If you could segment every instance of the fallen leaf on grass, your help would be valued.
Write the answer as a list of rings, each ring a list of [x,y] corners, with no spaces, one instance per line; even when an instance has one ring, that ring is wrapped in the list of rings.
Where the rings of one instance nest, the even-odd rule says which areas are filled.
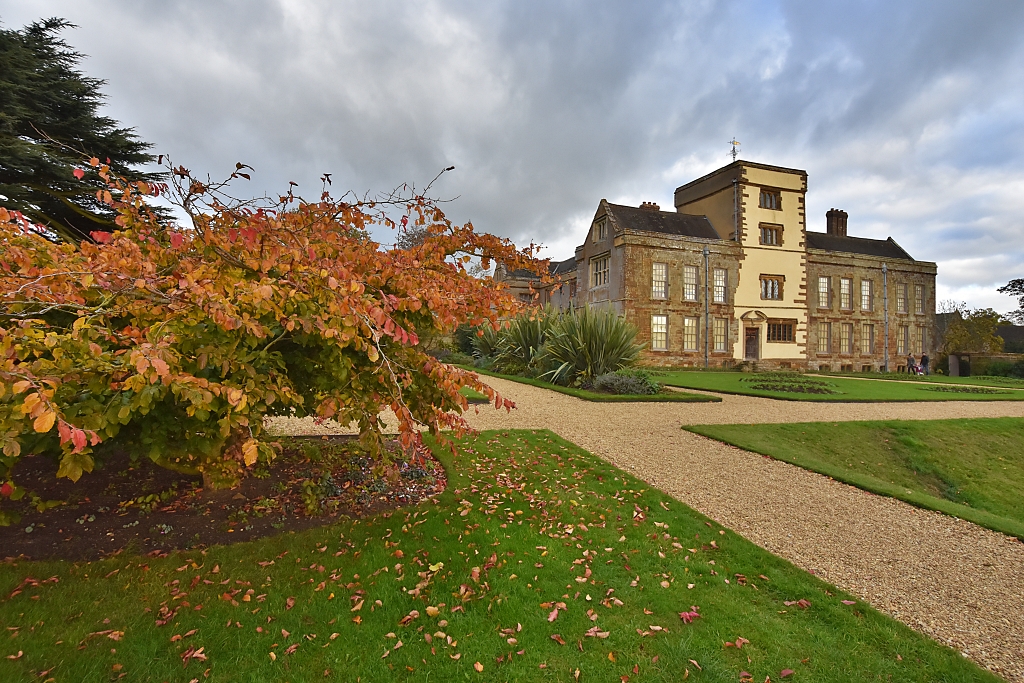
[[[475,662],[473,666],[474,669],[478,672],[482,672],[484,668],[482,664],[479,662]]]
[[[293,608],[295,604],[296,599],[293,597],[288,597],[286,600],[286,610],[289,610]]]
[[[687,660],[694,665],[698,670],[702,670],[702,668],[698,663],[696,660],[691,659]]]
[[[24,655],[23,651],[19,650],[16,655],[11,655],[7,656],[7,659],[11,660],[15,660],[19,659]]]
[[[812,605],[807,599],[801,599],[796,601],[784,601],[784,605],[789,606],[796,606],[801,609],[806,609]]]
[[[689,611],[680,612],[679,615],[680,619],[686,624],[690,624],[694,619],[702,617],[701,616],[698,611],[700,607],[693,605],[695,606],[691,606],[691,610]]]
[[[436,617],[441,612],[438,608],[434,606],[428,606],[425,610],[428,616],[432,617]]]
[[[735,647],[738,649],[742,649],[743,644],[749,644],[750,641],[742,637],[737,637],[735,642],[725,642],[723,647]]]
[[[556,641],[559,644],[564,646],[566,643],[563,637],[559,634],[554,634],[550,636],[552,640]]]
[[[847,605],[855,605],[857,601],[847,600],[841,600],[842,604]]]
[[[789,677],[795,673],[794,670],[790,669],[783,669],[780,673],[780,677],[783,678]]]

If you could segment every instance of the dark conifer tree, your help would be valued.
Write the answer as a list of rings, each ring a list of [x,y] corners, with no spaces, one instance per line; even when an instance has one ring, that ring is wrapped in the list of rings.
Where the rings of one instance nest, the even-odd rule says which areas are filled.
[[[96,191],[107,186],[86,162],[92,156],[109,165],[113,173],[135,180],[157,181],[162,175],[142,173],[137,167],[153,161],[149,144],[139,139],[132,128],[121,127],[117,121],[97,113],[105,98],[100,89],[106,82],[86,76],[76,68],[82,57],[59,36],[63,29],[75,26],[62,19],[50,18],[18,30],[0,29],[0,205],[17,210],[36,222],[44,225],[65,240],[86,240],[93,231],[113,231],[114,211],[96,199]],[[80,178],[75,174],[75,169],[85,170]]]

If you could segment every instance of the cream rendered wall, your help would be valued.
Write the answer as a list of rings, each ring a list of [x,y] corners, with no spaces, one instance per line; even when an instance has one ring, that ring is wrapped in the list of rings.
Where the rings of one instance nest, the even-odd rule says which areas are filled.
[[[734,230],[734,193],[731,186],[715,193],[689,203],[675,207],[678,212],[691,215],[703,215],[707,217],[721,238],[727,240],[731,240]]]
[[[736,286],[734,308],[737,318],[750,311],[760,311],[769,318],[796,319],[797,323],[795,334],[796,343],[767,343],[767,325],[761,325],[760,357],[767,359],[805,359],[807,328],[805,265],[804,181],[801,175],[745,166],[741,189],[742,243],[744,255],[740,263],[739,280]],[[783,299],[779,302],[762,300],[760,296],[760,274],[784,275]],[[782,246],[761,246],[759,226],[761,222],[783,225]],[[782,211],[759,208],[760,191],[762,187],[781,191]],[[734,349],[736,360],[744,360],[744,334],[741,329],[740,342]],[[742,321],[742,328],[753,326],[752,321]]]

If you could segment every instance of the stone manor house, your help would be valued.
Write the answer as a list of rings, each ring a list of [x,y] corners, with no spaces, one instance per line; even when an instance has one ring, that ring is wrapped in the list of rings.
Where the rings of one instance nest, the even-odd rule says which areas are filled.
[[[617,205],[601,200],[587,236],[569,260],[550,264],[560,283],[533,292],[531,273],[495,273],[523,298],[560,307],[611,306],[639,328],[646,362],[658,365],[729,367],[745,363],[758,369],[786,368],[843,371],[904,370],[907,355],[933,351],[936,263],[917,261],[892,239],[876,240],[847,235],[847,212],[832,209],[826,215],[826,232],[809,232],[805,213],[806,171],[739,160],[676,189],[673,213],[647,201],[639,207]]]

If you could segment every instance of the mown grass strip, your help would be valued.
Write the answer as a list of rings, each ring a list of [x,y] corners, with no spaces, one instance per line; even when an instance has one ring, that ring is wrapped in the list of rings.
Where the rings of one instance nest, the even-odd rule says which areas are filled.
[[[607,394],[553,384],[539,379],[503,374],[477,368],[473,366],[458,366],[482,375],[496,377],[554,391],[592,402],[680,402],[684,403],[701,402],[720,402],[721,398],[713,396],[668,390],[658,394],[652,395],[633,394],[625,395]]]
[[[933,401],[1024,401],[1024,392],[1000,387],[987,387],[975,388],[924,382],[911,384],[880,380],[867,380],[790,372],[782,373],[760,373],[674,370],[660,371],[652,369],[655,380],[664,385],[683,388],[794,401],[823,402],[910,402]],[[823,393],[807,393],[805,384],[819,383],[827,390]],[[786,381],[786,375],[793,381]]]
[[[993,418],[929,421],[882,421],[748,425],[704,425],[684,427],[689,431],[808,469],[874,493],[892,497],[922,508],[939,511],[1024,540],[1024,507],[1019,503],[1024,495],[1024,450],[1019,443],[1024,430],[1023,418]]]

